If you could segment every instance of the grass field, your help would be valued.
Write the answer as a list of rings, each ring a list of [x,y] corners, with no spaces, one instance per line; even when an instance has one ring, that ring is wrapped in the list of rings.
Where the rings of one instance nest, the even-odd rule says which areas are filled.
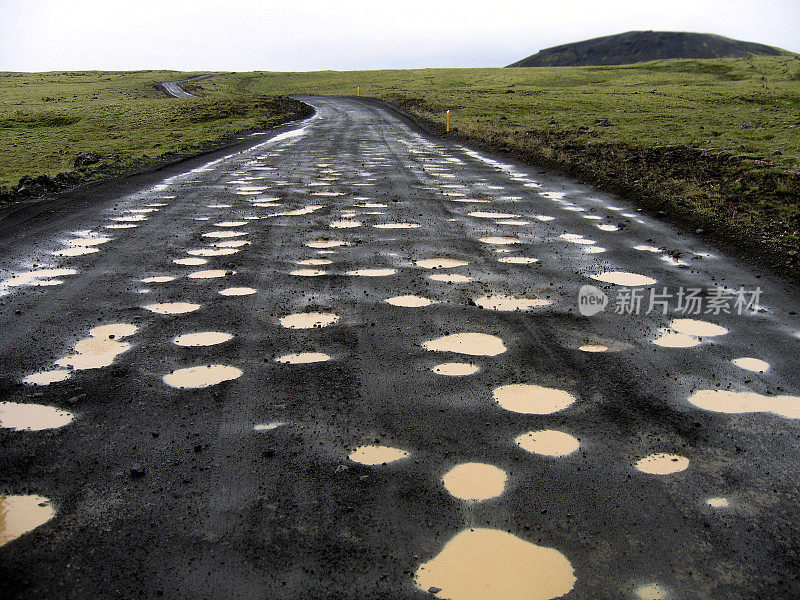
[[[442,132],[445,110],[451,110],[455,136],[559,169],[615,192],[727,244],[738,246],[749,254],[763,256],[782,271],[798,277],[800,263],[800,56],[747,59],[679,60],[610,67],[499,69],[443,69],[284,73],[220,73],[192,84],[203,99],[179,100],[165,97],[155,82],[193,74],[168,72],[102,73],[0,74],[0,186],[13,184],[23,175],[68,171],[77,152],[95,151],[124,166],[191,150],[237,131],[256,128],[287,118],[286,106],[269,103],[275,95],[306,94],[355,95],[358,86],[362,95],[385,99],[407,110],[434,130]]]

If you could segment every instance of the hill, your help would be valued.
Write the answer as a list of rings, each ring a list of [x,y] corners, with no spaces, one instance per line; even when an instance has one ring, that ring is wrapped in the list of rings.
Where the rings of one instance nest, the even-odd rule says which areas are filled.
[[[637,63],[665,59],[695,59],[738,58],[755,55],[768,56],[784,56],[793,54],[782,49],[760,44],[736,40],[712,34],[681,32],[632,31],[625,33],[602,37],[548,48],[512,64],[507,67],[587,66],[616,65]]]

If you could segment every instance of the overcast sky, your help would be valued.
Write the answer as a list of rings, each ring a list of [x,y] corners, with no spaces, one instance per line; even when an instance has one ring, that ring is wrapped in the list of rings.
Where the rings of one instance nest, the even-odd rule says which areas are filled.
[[[526,0],[439,1],[433,0],[361,1],[277,0],[0,0],[0,70],[33,71],[93,69],[121,70],[163,68],[186,70],[292,70],[502,66],[549,46],[636,29],[707,32],[773,45],[800,52],[800,0]]]

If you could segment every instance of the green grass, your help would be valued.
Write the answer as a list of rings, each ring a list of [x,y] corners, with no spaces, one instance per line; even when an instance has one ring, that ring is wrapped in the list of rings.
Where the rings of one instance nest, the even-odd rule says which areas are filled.
[[[271,97],[221,95],[198,99],[179,99],[167,97],[158,86],[158,82],[188,77],[196,73],[143,71],[138,72],[0,73],[0,188],[11,188],[22,176],[53,175],[73,170],[75,156],[81,152],[96,152],[103,156],[105,166],[117,171],[150,164],[162,157],[191,153],[214,141],[244,130],[262,128],[294,117],[290,106],[278,103]]]

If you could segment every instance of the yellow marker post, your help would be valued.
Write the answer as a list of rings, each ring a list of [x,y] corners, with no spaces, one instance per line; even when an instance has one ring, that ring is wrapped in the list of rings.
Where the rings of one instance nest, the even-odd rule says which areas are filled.
[[[450,110],[447,110],[446,115],[446,132],[449,133],[450,131],[450,122],[451,124]]]
[[[360,96],[360,87],[357,87],[357,96],[361,97]]]

